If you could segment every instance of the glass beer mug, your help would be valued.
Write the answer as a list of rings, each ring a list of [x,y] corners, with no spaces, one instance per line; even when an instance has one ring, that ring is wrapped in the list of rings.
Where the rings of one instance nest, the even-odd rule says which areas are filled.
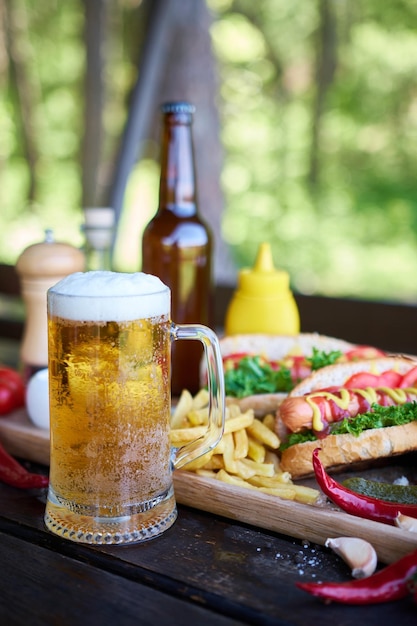
[[[174,523],[177,515],[172,476],[173,469],[181,467],[215,447],[222,436],[224,424],[224,382],[219,344],[215,333],[203,325],[176,325],[170,318],[170,290],[157,277],[143,273],[127,274],[103,271],[71,274],[48,290],[48,337],[51,451],[50,462],[50,480],[45,515],[46,526],[52,532],[76,542],[95,544],[123,544],[143,541],[160,535]],[[172,340],[202,341],[208,368],[209,416],[206,435],[178,449],[170,445],[171,392],[170,385],[170,353]]]

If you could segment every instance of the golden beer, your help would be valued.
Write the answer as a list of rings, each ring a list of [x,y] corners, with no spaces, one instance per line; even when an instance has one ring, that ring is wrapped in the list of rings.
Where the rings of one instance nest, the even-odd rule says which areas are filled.
[[[119,516],[147,510],[169,490],[171,482],[169,458],[169,347],[170,343],[168,322],[166,318],[147,319],[128,322],[78,322],[52,317],[49,321],[50,350],[49,371],[51,398],[51,411],[54,415],[51,439],[53,450],[50,479],[56,498],[71,509],[88,515]]]
[[[170,372],[171,339],[183,338],[200,339],[207,334],[204,326],[178,327],[170,321],[170,291],[158,278],[144,274],[119,274],[111,272],[88,272],[70,275],[48,291],[48,332],[51,456],[50,461],[50,481],[45,516],[46,526],[53,532],[77,542],[104,544],[137,542],[159,535],[174,523],[177,514],[171,474],[177,461],[169,439],[171,407]],[[180,465],[214,447],[220,437],[223,417],[218,413],[204,442],[181,449]],[[218,372],[216,372],[214,387],[218,395]],[[209,363],[218,361],[212,356]],[[213,339],[204,339],[210,345]]]

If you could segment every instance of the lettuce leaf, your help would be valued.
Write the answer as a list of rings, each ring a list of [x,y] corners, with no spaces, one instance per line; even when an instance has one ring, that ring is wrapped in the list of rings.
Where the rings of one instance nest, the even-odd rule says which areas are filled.
[[[242,358],[239,362],[236,368],[225,371],[225,385],[226,395],[238,398],[256,394],[283,392],[287,393],[293,389],[296,383],[292,378],[290,369],[283,365],[278,369],[274,368],[259,356],[251,356],[249,355]],[[342,353],[339,351],[326,352],[313,348],[312,356],[306,359],[311,365],[313,371],[328,365],[335,363]]]
[[[318,349],[313,347],[312,356],[305,359],[311,364],[312,371],[317,370],[329,365],[336,363],[338,359],[342,356],[342,352],[338,350],[339,351],[333,351],[327,352],[318,350]]]
[[[224,375],[226,395],[238,398],[256,394],[283,392],[288,392],[294,387],[291,377],[291,373],[289,369],[285,367],[275,370],[266,362],[261,362],[260,356],[247,356],[242,358],[238,365],[235,369],[227,370]]]

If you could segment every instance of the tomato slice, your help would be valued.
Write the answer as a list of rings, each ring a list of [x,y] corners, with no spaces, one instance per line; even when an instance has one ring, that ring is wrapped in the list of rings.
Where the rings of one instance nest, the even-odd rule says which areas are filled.
[[[383,386],[391,388],[396,388],[400,387],[403,376],[399,373],[393,370],[390,370],[383,373],[379,376],[380,382],[379,386]]]
[[[413,387],[417,385],[417,365],[410,370],[403,376],[400,384],[398,385],[402,388],[411,387]]]
[[[345,382],[343,386],[348,389],[352,389],[354,388],[359,389],[363,389],[367,387],[372,387],[374,388],[380,386],[380,376],[378,375],[367,372],[359,372],[354,374]]]
[[[365,345],[361,345],[346,352],[345,355],[348,361],[355,360],[368,359],[386,356],[386,352],[374,347]]]
[[[308,377],[312,372],[311,362],[307,361],[305,356],[295,355],[297,356],[291,356],[290,359],[293,363],[289,362],[287,366],[291,372],[291,379],[296,383]]]

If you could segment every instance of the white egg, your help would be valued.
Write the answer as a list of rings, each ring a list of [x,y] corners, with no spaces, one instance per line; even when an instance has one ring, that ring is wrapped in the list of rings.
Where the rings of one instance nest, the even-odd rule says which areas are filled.
[[[48,368],[39,371],[31,377],[28,383],[26,393],[26,407],[30,419],[38,428],[49,429],[49,401],[48,378]]]

